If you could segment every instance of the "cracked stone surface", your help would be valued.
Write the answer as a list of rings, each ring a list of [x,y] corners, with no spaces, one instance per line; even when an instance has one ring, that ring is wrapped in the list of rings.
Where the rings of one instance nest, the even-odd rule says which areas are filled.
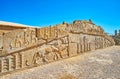
[[[0,79],[120,79],[120,46],[113,46],[108,48],[102,49],[100,49],[95,51],[87,52],[83,54],[81,54],[77,56],[66,59],[62,59],[58,61],[54,62],[44,65],[25,70],[12,73],[6,75],[0,76]]]

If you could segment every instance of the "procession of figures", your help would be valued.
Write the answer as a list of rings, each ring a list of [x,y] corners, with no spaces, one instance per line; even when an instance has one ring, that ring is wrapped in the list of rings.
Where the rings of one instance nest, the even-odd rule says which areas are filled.
[[[12,30],[14,31],[5,34],[0,38],[4,41],[2,41],[0,57],[0,74],[4,74],[18,70],[26,69],[29,68],[42,65],[48,63],[62,59],[72,57],[70,56],[75,56],[79,54],[93,50],[100,49],[114,45],[114,43],[113,39],[106,34],[105,34],[103,29],[99,26],[97,26],[91,22],[81,21],[74,21],[73,24],[68,24],[64,22],[64,23],[59,25],[41,28],[31,28]]]

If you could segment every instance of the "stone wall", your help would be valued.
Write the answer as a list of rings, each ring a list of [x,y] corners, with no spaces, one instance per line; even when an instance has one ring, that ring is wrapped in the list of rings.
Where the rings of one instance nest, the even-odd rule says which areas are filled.
[[[2,41],[0,41],[1,45],[0,60],[0,75],[5,74],[19,70],[27,69],[33,67],[38,66],[55,61],[65,58],[72,57],[70,56],[75,56],[79,54],[93,50],[104,48],[114,45],[114,40],[106,34],[105,34],[103,29],[99,26],[97,26],[91,22],[89,21],[83,21],[77,20],[79,21],[75,21],[71,24],[63,23],[64,24],[59,24],[55,26],[46,27],[42,28],[33,28],[17,29],[10,32],[6,33],[1,36],[0,40],[4,40]]]

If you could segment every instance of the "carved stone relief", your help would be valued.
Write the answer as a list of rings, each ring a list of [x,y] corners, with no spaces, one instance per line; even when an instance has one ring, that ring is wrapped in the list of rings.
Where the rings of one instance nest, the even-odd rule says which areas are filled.
[[[16,70],[19,70],[25,68],[37,66],[54,61],[72,56],[74,56],[78,54],[96,49],[104,48],[109,46],[114,45],[114,41],[108,36],[104,34],[104,30],[100,27],[98,27],[95,25],[86,21],[77,21],[72,24],[67,24],[61,25],[42,28],[39,28],[37,31],[36,28],[26,29],[23,30],[14,35],[14,36],[9,44],[10,49],[13,50],[13,51],[8,54],[7,55],[8,50],[5,49],[1,52],[6,54],[0,56],[3,56],[1,57],[0,58],[0,74]],[[7,50],[4,53],[3,51]],[[62,28],[59,27],[61,26]],[[102,35],[100,35],[101,33]]]

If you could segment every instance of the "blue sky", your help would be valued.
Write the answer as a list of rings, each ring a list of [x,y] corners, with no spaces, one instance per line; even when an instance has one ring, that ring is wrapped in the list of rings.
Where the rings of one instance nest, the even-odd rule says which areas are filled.
[[[61,22],[65,21],[69,23],[70,23],[75,20],[87,20],[92,19],[92,20],[94,23],[103,27],[107,33],[113,34],[115,29],[120,29],[120,0],[0,0],[0,20],[5,21],[15,22],[24,24],[28,25],[37,26],[46,26],[58,24],[63,23]]]

